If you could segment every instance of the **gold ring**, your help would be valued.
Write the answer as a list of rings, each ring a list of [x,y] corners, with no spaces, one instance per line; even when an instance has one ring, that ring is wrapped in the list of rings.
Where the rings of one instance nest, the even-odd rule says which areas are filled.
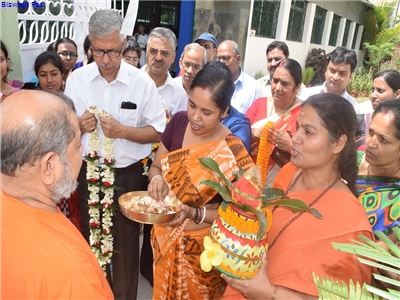
[[[95,128],[96,127],[92,127],[90,131],[93,131]]]

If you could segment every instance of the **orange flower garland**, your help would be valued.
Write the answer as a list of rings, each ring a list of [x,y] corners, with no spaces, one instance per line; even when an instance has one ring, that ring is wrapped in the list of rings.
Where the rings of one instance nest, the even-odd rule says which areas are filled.
[[[260,168],[261,176],[261,185],[263,188],[266,182],[266,177],[269,163],[269,159],[271,154],[271,150],[272,144],[268,138],[269,133],[272,128],[274,127],[274,123],[272,121],[268,121],[264,126],[261,133],[256,165]]]
[[[218,213],[221,218],[241,232],[252,234],[256,235],[259,229],[259,225],[258,221],[255,217],[254,218],[248,218],[236,212],[229,205],[224,212],[221,205],[218,210]],[[272,213],[270,209],[266,207],[262,209],[263,212],[267,220],[267,224],[266,232],[268,232],[272,224]]]

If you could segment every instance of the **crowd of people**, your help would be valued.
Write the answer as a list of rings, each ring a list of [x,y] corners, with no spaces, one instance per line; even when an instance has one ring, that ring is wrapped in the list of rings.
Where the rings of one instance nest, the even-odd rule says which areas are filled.
[[[374,112],[361,115],[358,104],[345,90],[357,66],[356,52],[339,46],[330,54],[324,85],[308,88],[303,85],[301,64],[289,56],[288,46],[284,42],[274,41],[266,48],[266,66],[269,74],[257,81],[242,70],[238,43],[228,40],[219,42],[210,33],[203,33],[185,47],[179,60],[180,75],[173,79],[169,71],[176,57],[177,38],[169,28],[157,27],[146,35],[144,24],[138,24],[139,34],[127,38],[121,34],[122,17],[113,10],[104,9],[94,12],[89,21],[89,33],[84,42],[85,59],[78,61],[77,43],[67,37],[58,40],[37,56],[34,63],[36,90],[27,91],[22,81],[8,79],[11,64],[6,46],[1,41],[1,227],[2,298],[39,299],[67,298],[120,299],[137,299],[139,271],[153,287],[153,299],[317,299],[318,295],[312,273],[344,282],[351,280],[371,284],[372,268],[359,262],[353,255],[334,250],[330,243],[357,240],[360,234],[374,239],[373,231],[381,231],[394,240],[393,227],[399,227],[400,137],[400,75],[398,70],[381,71],[375,75],[370,96]],[[261,131],[268,121],[275,123],[269,139],[272,144],[266,186],[280,188],[290,197],[302,200],[322,214],[323,220],[278,206],[272,209],[274,221],[268,236],[269,249],[263,257],[261,271],[251,280],[234,279],[217,271],[205,272],[199,266],[204,237],[209,235],[211,225],[217,217],[222,198],[214,189],[200,184],[202,180],[214,178],[213,172],[201,166],[198,157],[212,157],[230,181],[234,180],[233,172],[254,166],[258,152],[267,151],[260,146]],[[180,214],[168,224],[144,225],[125,218],[118,208],[118,197],[127,192],[147,190],[150,196],[161,201],[171,192],[182,202]],[[104,267],[98,261],[99,252],[93,251],[94,239],[92,228],[105,222],[106,217],[100,213],[93,218],[91,201],[107,192],[93,192],[95,177],[119,188],[112,193],[112,258]],[[112,158],[103,162],[112,165],[112,175],[92,167],[90,154],[104,158],[110,152],[110,140]],[[140,234],[144,235],[141,250],[138,243]],[[107,208],[106,201],[98,205]]]

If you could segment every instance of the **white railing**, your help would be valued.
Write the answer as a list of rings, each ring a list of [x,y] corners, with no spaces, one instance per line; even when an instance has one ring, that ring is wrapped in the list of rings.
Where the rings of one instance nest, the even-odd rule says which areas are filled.
[[[20,35],[20,47],[24,81],[28,81],[34,76],[33,63],[38,54],[46,50],[49,44],[52,43],[60,38],[67,37],[75,41],[78,46],[78,50],[79,58],[83,58],[83,53],[82,44],[88,32],[88,22],[92,14],[98,9],[111,8],[111,0],[77,0],[73,1],[63,0],[32,0],[26,1],[18,0],[19,9],[18,18],[18,27]],[[116,7],[116,0],[113,1],[114,7]],[[124,11],[119,11],[122,15]]]

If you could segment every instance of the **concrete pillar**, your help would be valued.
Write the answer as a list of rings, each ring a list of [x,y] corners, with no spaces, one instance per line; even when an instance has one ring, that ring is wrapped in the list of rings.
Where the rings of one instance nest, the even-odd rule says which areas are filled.
[[[280,6],[277,25],[277,29],[275,38],[276,40],[285,41],[286,39],[289,20],[291,4],[291,0],[289,1],[281,1]]]
[[[341,18],[339,26],[338,34],[336,44],[336,46],[341,46],[343,41],[344,34],[346,23],[347,18]]]
[[[0,9],[0,23],[1,27],[0,32],[0,38],[5,45],[8,51],[8,55],[12,64],[12,71],[8,74],[7,79],[15,79],[22,80],[22,67],[19,46],[18,14],[17,7],[5,7]]]
[[[347,41],[346,48],[351,49],[353,41],[355,29],[356,27],[356,22],[351,22],[349,30],[348,39]]]
[[[308,2],[306,14],[305,19],[305,24],[304,24],[302,41],[305,45],[305,49],[308,49],[309,47],[312,33],[314,20],[315,15],[316,5],[315,3]]]
[[[332,25],[333,18],[334,16],[334,12],[330,11],[327,11],[325,20],[324,29],[324,30],[321,43],[322,49],[327,49],[329,45],[329,41]]]
[[[364,26],[362,25],[360,25],[358,30],[356,43],[355,46],[355,50],[359,50],[360,49],[360,45],[362,37],[363,30]]]

